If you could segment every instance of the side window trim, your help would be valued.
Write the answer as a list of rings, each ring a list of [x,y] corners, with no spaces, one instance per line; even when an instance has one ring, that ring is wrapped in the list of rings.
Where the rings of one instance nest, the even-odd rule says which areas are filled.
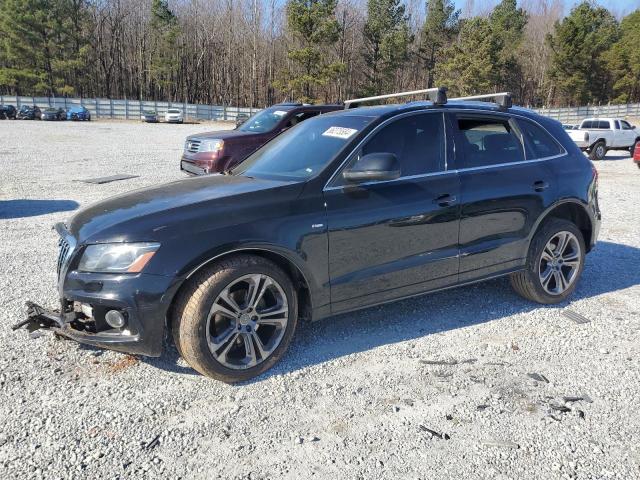
[[[361,140],[347,156],[339,167],[335,171],[329,179],[322,190],[325,191],[344,188],[344,184],[336,184],[336,181],[340,179],[342,173],[361,152],[363,147],[382,129],[398,120],[411,116],[423,114],[440,115],[443,123],[443,133],[445,141],[444,158],[444,170],[440,171],[407,176],[402,176],[396,179],[392,180],[359,183],[359,185],[376,185],[402,181],[425,177],[434,176],[455,172],[455,170],[448,168],[449,162],[449,150],[450,134],[446,119],[446,112],[442,110],[419,110],[396,115],[384,121],[378,125]]]

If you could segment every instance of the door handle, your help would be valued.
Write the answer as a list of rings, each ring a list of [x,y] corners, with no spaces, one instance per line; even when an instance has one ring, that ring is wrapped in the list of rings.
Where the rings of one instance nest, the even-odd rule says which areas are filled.
[[[547,182],[543,181],[536,181],[535,183],[534,181],[533,187],[536,192],[541,192],[548,188],[549,186],[549,184]]]
[[[442,207],[450,206],[456,202],[456,197],[452,195],[448,194],[444,194],[439,196],[434,199],[434,203],[438,203],[437,204]]]

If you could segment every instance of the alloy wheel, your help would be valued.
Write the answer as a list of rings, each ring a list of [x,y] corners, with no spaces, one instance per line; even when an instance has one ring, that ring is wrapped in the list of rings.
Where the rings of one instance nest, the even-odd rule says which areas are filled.
[[[560,295],[568,289],[575,281],[577,277],[582,259],[579,241],[573,233],[566,231],[562,231],[555,234],[547,243],[541,255],[538,268],[539,278],[541,285],[546,292],[552,295]]]
[[[279,345],[284,335],[288,323],[289,313],[287,298],[281,285],[271,277],[263,274],[245,275],[227,285],[217,297],[211,308],[207,319],[206,332],[209,349],[218,362],[230,369],[245,369],[253,367],[265,361]]]

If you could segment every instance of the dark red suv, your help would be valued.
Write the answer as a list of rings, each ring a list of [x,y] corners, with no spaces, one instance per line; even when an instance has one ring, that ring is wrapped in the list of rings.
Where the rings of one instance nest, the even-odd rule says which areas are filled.
[[[260,147],[287,129],[309,118],[325,113],[343,109],[343,105],[307,105],[299,103],[285,103],[272,106],[259,112],[233,130],[208,132],[194,135],[187,137],[181,161],[181,170],[190,175],[201,175],[225,171],[237,165]]]

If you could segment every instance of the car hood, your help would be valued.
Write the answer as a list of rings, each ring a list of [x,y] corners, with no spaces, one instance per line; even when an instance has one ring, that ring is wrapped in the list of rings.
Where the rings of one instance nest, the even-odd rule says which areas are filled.
[[[243,176],[210,175],[191,178],[137,190],[109,198],[80,210],[68,223],[68,231],[81,243],[123,242],[130,241],[160,241],[168,237],[179,237],[187,230],[191,232],[210,230],[255,217],[268,215],[269,209],[264,206],[275,199],[279,202],[293,200],[299,195],[303,184],[299,182],[261,179]]]
[[[204,132],[199,134],[195,134],[188,137],[187,136],[187,140],[196,139],[219,139],[223,140],[260,135],[265,133],[251,132],[245,132],[237,130],[222,130],[220,131]]]

